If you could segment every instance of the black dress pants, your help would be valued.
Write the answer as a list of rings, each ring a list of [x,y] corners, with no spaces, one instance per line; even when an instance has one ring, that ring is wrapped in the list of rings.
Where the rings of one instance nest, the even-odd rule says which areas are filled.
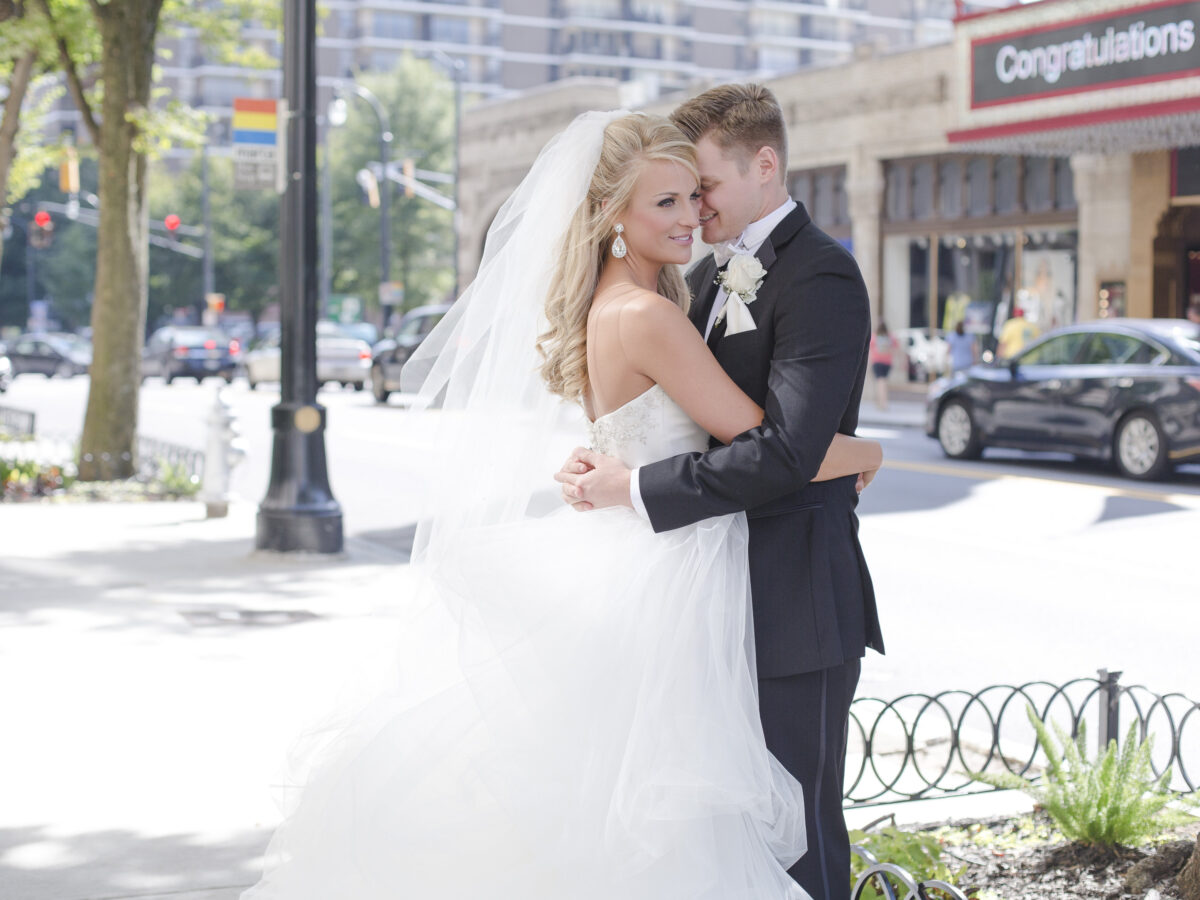
[[[815,900],[849,900],[851,891],[849,841],[843,814],[842,799],[849,712],[861,670],[861,659],[854,659],[835,667],[787,677],[759,680],[760,709],[767,747],[803,786],[808,849],[805,854],[788,872]]]

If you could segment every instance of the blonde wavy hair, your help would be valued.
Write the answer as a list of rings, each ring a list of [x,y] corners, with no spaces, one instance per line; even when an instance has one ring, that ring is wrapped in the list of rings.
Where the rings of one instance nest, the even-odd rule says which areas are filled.
[[[589,388],[586,350],[587,320],[600,273],[610,257],[615,225],[627,209],[637,180],[648,162],[669,161],[684,165],[698,178],[695,147],[675,125],[665,118],[636,112],[612,121],[606,128],[600,157],[586,196],[569,223],[545,305],[545,312],[549,327],[537,340],[537,348],[543,359],[541,374],[552,393],[578,403]],[[685,310],[691,300],[681,269],[678,265],[664,265],[658,277],[657,291]]]

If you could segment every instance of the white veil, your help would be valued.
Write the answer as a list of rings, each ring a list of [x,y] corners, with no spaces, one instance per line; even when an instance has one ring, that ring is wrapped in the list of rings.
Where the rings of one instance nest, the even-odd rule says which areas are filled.
[[[537,493],[561,506],[552,476],[573,445],[586,441],[585,422],[578,408],[550,393],[539,373],[541,361],[534,342],[545,329],[544,304],[570,219],[584,199],[600,155],[606,125],[628,112],[585,112],[547,144],[520,185],[502,206],[488,232],[477,277],[407,363],[402,374],[402,390],[417,394],[416,410],[441,406],[430,473],[434,510],[418,527],[412,561],[436,565],[441,547],[464,528],[500,523],[526,515]]]

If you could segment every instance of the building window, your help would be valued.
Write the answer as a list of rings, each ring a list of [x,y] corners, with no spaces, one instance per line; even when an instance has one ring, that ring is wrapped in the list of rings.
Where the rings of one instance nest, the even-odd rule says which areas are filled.
[[[1054,160],[1055,208],[1061,210],[1072,210],[1076,208],[1076,200],[1074,192],[1073,174],[1068,157],[1059,157]]]
[[[381,38],[394,39],[415,39],[419,37],[417,20],[415,16],[402,13],[386,11],[376,11],[373,18],[373,36]]]
[[[885,182],[885,215],[889,221],[907,221],[910,217],[910,169],[905,163],[890,164],[886,167]]]
[[[430,19],[430,36],[432,41],[452,43],[469,43],[469,23],[465,18],[433,16]]]
[[[1000,215],[1011,214],[1020,211],[1019,196],[1020,161],[1018,157],[1006,156],[995,159],[995,212]]]
[[[1054,197],[1052,191],[1053,169],[1054,160],[1046,157],[1030,157],[1025,162],[1024,185],[1024,205],[1026,210],[1032,213],[1050,211],[1054,206]]]
[[[935,167],[933,161],[921,161],[914,166],[912,172],[912,217],[919,220],[932,218],[935,213]]]
[[[939,169],[940,212],[942,217],[948,219],[958,219],[963,213],[963,168],[961,160],[955,159],[949,159],[941,162]]]
[[[993,207],[991,178],[992,160],[988,157],[974,157],[967,163],[967,215],[974,217],[986,216],[991,213]]]

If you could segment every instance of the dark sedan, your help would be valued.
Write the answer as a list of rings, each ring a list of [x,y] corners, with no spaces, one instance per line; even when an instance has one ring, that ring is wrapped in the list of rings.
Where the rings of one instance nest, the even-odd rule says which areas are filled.
[[[88,372],[91,362],[91,350],[88,344],[73,335],[50,333],[30,333],[19,337],[7,346],[7,355],[11,363],[12,375],[35,373],[51,377],[70,377]]]
[[[240,349],[239,341],[228,337],[218,330],[201,326],[167,326],[157,330],[151,337],[143,351],[142,378],[152,375],[160,375],[168,385],[177,377],[192,377],[199,383],[207,376],[214,375],[223,378],[227,383],[232,381]]]
[[[938,439],[946,455],[958,459],[977,459],[987,446],[1061,452],[1114,462],[1120,473],[1135,479],[1161,478],[1176,464],[1200,458],[1200,325],[1178,319],[1108,319],[1059,329],[1049,333],[1011,360],[972,367],[931,385],[926,414],[926,433]]]
[[[386,403],[391,393],[399,391],[401,369],[424,339],[450,309],[451,305],[432,305],[414,308],[404,315],[400,322],[395,336],[381,341],[373,347],[370,375],[373,395],[378,403]]]

